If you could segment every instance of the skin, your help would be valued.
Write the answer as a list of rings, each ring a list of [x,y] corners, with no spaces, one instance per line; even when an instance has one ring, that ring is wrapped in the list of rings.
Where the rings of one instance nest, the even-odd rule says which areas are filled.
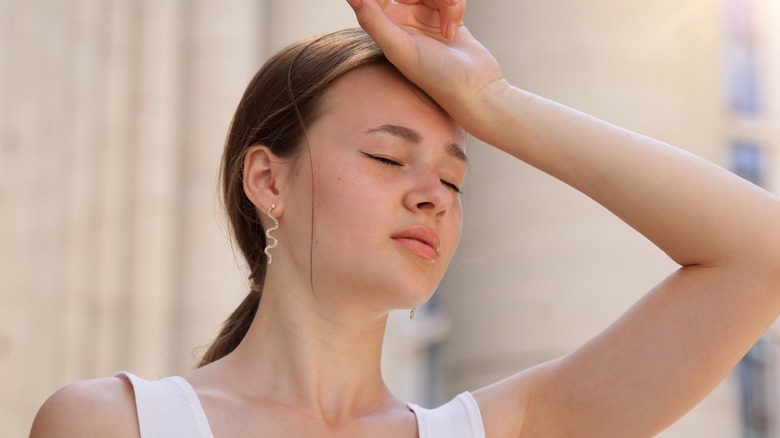
[[[428,94],[472,135],[558,178],[599,202],[652,241],[681,266],[679,270],[659,284],[608,329],[567,357],[530,369],[476,392],[488,436],[652,436],[674,422],[712,390],[776,318],[780,309],[780,204],[777,197],[702,159],[665,144],[622,129],[518,89],[507,82],[492,55],[461,26],[455,38],[446,39],[426,25],[397,19],[397,13],[371,0],[351,1],[361,26],[375,39],[398,70]],[[405,7],[425,9],[424,3]],[[662,199],[664,203],[646,202],[650,199]]]
[[[488,437],[652,436],[676,420],[712,390],[780,313],[780,199],[699,158],[665,144],[613,126],[521,90],[507,83],[492,55],[461,25],[453,36],[450,23],[460,23],[466,2],[451,0],[399,1],[349,0],[360,22],[402,74],[435,100],[437,107],[401,79],[379,68],[361,68],[342,78],[328,94],[331,102],[354,95],[349,105],[332,104],[310,130],[310,151],[292,165],[259,146],[247,155],[245,191],[261,212],[275,202],[281,242],[269,271],[262,306],[246,339],[233,354],[187,376],[199,394],[216,436],[281,434],[417,436],[413,414],[384,387],[379,370],[381,343],[388,310],[417,306],[431,295],[453,253],[460,229],[461,211],[457,195],[447,183],[461,184],[465,168],[450,146],[463,146],[461,126],[471,134],[573,186],[606,207],[665,251],[681,268],[660,283],[608,329],[570,355],[527,370],[475,392]],[[104,379],[67,386],[44,404],[33,428],[33,436],[137,436],[131,388],[117,379]],[[442,239],[434,262],[392,239],[395,232],[415,224],[430,226]],[[389,123],[418,130],[423,140],[416,145],[385,132],[366,132]],[[396,161],[400,166],[380,162],[375,156]],[[310,223],[312,205],[318,220]]]
[[[265,287],[280,288],[290,290],[289,277],[301,280],[292,287],[305,291],[301,294],[309,298],[313,281],[316,307],[333,304],[327,312],[352,312],[353,306],[372,321],[384,319],[388,310],[418,306],[427,301],[442,277],[459,239],[462,214],[458,192],[444,182],[460,187],[465,175],[465,162],[446,148],[453,145],[463,155],[464,132],[429,99],[410,86],[406,80],[384,68],[369,67],[346,75],[326,93],[325,115],[308,130],[310,148],[298,158],[295,175],[286,175],[272,186],[266,184],[267,171],[274,172],[273,163],[282,161],[265,148],[257,147],[248,153],[245,184],[246,193],[264,212],[266,204],[276,204],[275,214],[285,221],[279,232],[281,241],[292,243],[276,250],[280,259],[295,261],[271,267]],[[416,224],[426,226],[439,234],[440,247],[435,262],[414,255],[395,244],[387,245],[388,237]],[[386,126],[405,127],[422,135],[419,144],[403,138]],[[365,257],[366,252],[376,251],[381,264]],[[312,226],[312,184],[315,189],[313,205],[317,219]],[[290,163],[284,163],[277,172],[284,174]],[[310,257],[314,264],[313,276],[309,276]],[[393,264],[399,254],[403,256],[402,263]],[[312,228],[315,241],[311,243]]]
[[[275,234],[282,243],[274,250],[258,315],[241,345],[227,357],[185,376],[198,393],[215,436],[308,436],[417,436],[415,415],[385,387],[380,371],[381,347],[389,310],[419,306],[431,297],[455,251],[461,232],[462,212],[458,190],[465,177],[464,131],[429,98],[390,68],[369,65],[350,72],[334,83],[324,96],[324,114],[307,129],[309,147],[291,161],[277,157],[262,144],[249,150],[245,162],[245,193],[262,212],[272,203],[281,228]],[[126,437],[137,433],[137,427],[103,429],[103,407],[74,418],[66,414],[97,392],[112,400],[105,409],[134,413],[132,391],[118,379],[106,379],[66,388],[63,394],[56,394],[39,415],[33,435],[48,436],[50,424],[74,422],[74,430],[97,427]],[[398,237],[400,232],[423,226],[438,236],[436,248]],[[129,426],[135,420],[130,414],[122,424]],[[312,207],[317,219],[312,225]]]

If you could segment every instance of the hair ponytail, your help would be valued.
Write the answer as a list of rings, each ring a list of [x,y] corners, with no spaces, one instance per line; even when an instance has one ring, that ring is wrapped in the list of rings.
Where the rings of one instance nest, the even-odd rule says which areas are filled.
[[[362,29],[348,29],[293,44],[272,57],[257,73],[251,81],[240,101],[229,130],[221,165],[222,194],[230,229],[237,244],[248,264],[253,289],[227,320],[214,343],[208,349],[198,366],[204,366],[223,357],[233,351],[245,336],[257,312],[260,303],[267,265],[263,250],[266,244],[264,232],[257,209],[245,195],[243,187],[243,169],[244,157],[248,149],[255,145],[266,145],[276,156],[295,159],[305,139],[305,131],[318,117],[322,94],[333,82],[344,74],[363,65],[380,63],[391,66],[379,48]]]
[[[203,356],[198,366],[201,367],[217,360],[232,352],[244,338],[253,320],[258,309],[262,293],[260,290],[253,289],[245,298],[223,325],[222,329],[216,339]]]

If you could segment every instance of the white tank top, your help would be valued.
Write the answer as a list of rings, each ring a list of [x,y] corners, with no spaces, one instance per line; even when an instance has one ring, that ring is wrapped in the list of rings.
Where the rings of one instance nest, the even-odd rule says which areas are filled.
[[[133,385],[141,438],[158,438],[185,437],[214,438],[199,399],[191,385],[183,378],[176,376],[154,381],[145,380],[127,372],[119,372],[114,376],[128,380]],[[415,414],[417,419],[419,438],[485,438],[484,428],[477,403],[469,392],[464,392],[445,404],[435,409],[426,409],[414,404],[407,405]]]

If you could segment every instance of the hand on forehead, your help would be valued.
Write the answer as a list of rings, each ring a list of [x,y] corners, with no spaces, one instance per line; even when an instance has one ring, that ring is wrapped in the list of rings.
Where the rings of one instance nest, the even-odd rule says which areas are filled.
[[[387,16],[398,25],[412,28],[430,33],[440,33],[444,38],[453,39],[457,31],[457,27],[462,24],[462,20],[465,12],[466,0],[349,0],[352,6],[356,7],[365,2],[374,2],[379,4]]]

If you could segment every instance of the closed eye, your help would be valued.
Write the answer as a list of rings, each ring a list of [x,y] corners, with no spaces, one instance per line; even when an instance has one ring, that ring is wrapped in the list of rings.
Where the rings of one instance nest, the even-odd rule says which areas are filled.
[[[363,154],[372,159],[386,165],[393,166],[403,166],[403,164],[395,160],[381,156],[372,155],[367,153],[363,152]]]
[[[381,156],[374,155],[363,152],[362,153],[366,156],[378,162],[389,166],[402,167],[403,165],[402,163],[393,159]],[[457,193],[462,194],[461,189],[455,184],[442,179],[440,182],[445,186],[451,189]]]
[[[452,183],[448,182],[444,180],[440,180],[442,183],[444,185],[455,191],[456,193],[461,194],[462,194],[462,192],[460,188],[456,185]]]

